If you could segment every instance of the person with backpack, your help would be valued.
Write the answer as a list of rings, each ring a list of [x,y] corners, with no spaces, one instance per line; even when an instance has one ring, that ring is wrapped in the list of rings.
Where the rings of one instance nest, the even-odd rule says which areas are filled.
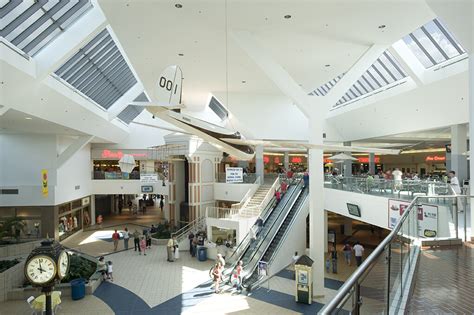
[[[352,265],[351,264],[352,248],[349,243],[345,243],[344,247],[343,248],[343,252],[345,260],[348,266]]]

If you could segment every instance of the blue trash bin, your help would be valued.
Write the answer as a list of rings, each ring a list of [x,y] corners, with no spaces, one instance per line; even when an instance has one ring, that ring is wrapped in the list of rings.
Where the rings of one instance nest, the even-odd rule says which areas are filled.
[[[199,247],[198,248],[198,260],[201,261],[206,261],[207,259],[207,247],[201,246]]]
[[[81,278],[77,278],[79,279],[75,279],[70,282],[71,286],[71,298],[74,300],[78,300],[84,298],[85,294],[85,279]]]

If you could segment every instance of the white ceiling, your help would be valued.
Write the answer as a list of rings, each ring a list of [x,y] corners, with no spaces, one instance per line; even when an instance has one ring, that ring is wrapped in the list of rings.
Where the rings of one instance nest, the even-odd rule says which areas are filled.
[[[237,45],[230,36],[231,32],[245,30],[251,32],[260,39],[262,45],[291,75],[308,92],[323,83],[348,70],[372,43],[385,43],[389,45],[433,18],[434,14],[423,0],[399,1],[388,0],[368,1],[339,0],[309,1],[281,0],[206,0],[202,1],[188,0],[159,0],[153,1],[99,0],[100,5],[132,64],[148,92],[152,92],[161,72],[169,65],[177,64],[183,69],[184,103],[192,109],[202,109],[206,104],[208,93],[226,91],[226,69],[228,69],[228,92],[282,94],[277,88]],[[179,9],[174,7],[177,1],[184,6]],[[384,29],[377,28],[381,24],[386,25]],[[284,18],[288,13],[292,19]],[[226,49],[228,58],[226,67]]]

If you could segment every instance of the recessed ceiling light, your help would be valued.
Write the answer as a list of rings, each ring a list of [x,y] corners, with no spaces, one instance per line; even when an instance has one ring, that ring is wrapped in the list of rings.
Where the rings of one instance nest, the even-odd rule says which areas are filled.
[[[284,17],[285,19],[289,19],[293,16],[289,15],[285,15]]]
[[[175,3],[175,7],[178,8],[182,8],[183,7],[182,4],[177,3],[176,5]]]
[[[330,67],[330,64],[325,64],[325,67]]]
[[[183,53],[179,53],[178,56],[184,56],[184,54]]]
[[[387,26],[383,24],[381,25],[379,25],[378,27],[379,29],[383,29]]]
[[[244,80],[242,80],[242,83],[246,83],[246,81]]]
[[[32,120],[32,118],[30,117],[25,117],[26,120]]]

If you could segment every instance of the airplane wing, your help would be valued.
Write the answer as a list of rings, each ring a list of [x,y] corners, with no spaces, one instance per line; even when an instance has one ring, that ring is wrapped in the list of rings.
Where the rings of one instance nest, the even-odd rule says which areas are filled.
[[[321,149],[327,152],[353,152],[372,153],[381,154],[398,155],[401,150],[372,148],[352,146],[335,145],[327,144],[313,144],[306,142],[302,141],[280,140],[270,140],[248,139],[240,139],[222,138],[220,139],[226,142],[241,145],[261,145],[265,147],[273,147],[280,148],[278,147],[301,149]]]
[[[143,123],[132,121],[131,123],[133,124],[140,125],[148,127],[160,129],[168,131],[173,132],[184,134],[188,134],[192,135],[192,134],[185,131],[184,131],[177,129],[166,127],[159,126]]]

